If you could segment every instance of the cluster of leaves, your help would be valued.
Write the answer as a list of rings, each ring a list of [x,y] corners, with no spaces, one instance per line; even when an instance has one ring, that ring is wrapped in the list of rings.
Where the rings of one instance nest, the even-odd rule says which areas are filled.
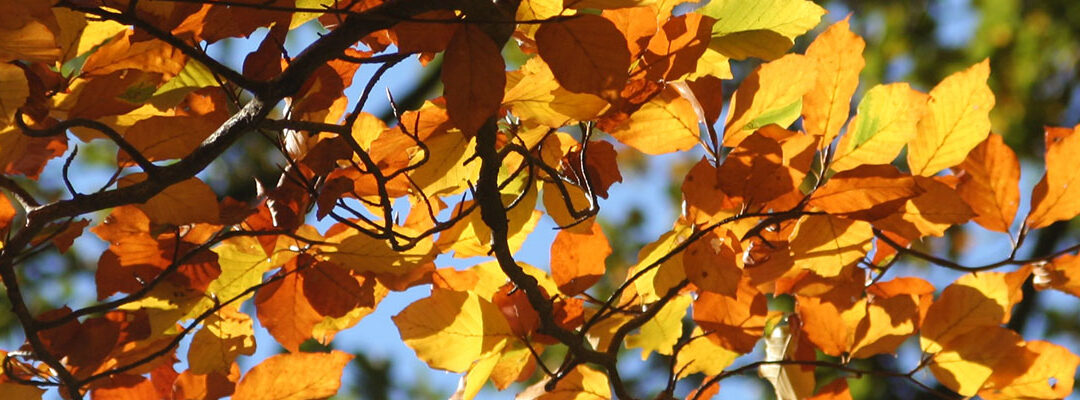
[[[1027,280],[1079,296],[1077,246],[1024,260],[1016,256],[1030,232],[1080,214],[1080,185],[1069,185],[1080,172],[1069,156],[1080,151],[1080,127],[1046,129],[1046,173],[1031,195],[1031,213],[1014,224],[1020,197],[1018,158],[990,128],[989,62],[983,61],[944,79],[927,94],[898,83],[868,87],[849,121],[865,45],[844,20],[825,29],[803,54],[787,54],[795,38],[818,25],[825,10],[807,0],[713,1],[689,12],[672,13],[680,1],[607,0],[433,1],[234,0],[221,1],[62,0],[56,3],[0,1],[0,108],[1,228],[0,275],[27,340],[22,348],[4,353],[0,393],[35,399],[50,385],[69,398],[209,398],[260,399],[328,397],[337,391],[349,354],[301,352],[300,344],[311,339],[326,343],[373,311],[391,293],[424,284],[432,293],[393,317],[403,340],[430,367],[464,374],[458,396],[471,399],[489,380],[497,389],[542,377],[520,396],[543,399],[635,397],[619,374],[620,354],[628,347],[669,361],[660,398],[672,398],[680,387],[694,398],[708,398],[727,377],[757,369],[783,399],[849,397],[844,377],[824,385],[814,381],[818,369],[902,378],[927,391],[949,397],[915,378],[924,369],[955,394],[988,398],[1060,398],[1070,393],[1080,358],[1058,344],[1025,339],[1005,326]],[[597,220],[599,200],[620,180],[617,152],[660,154],[695,149],[707,154],[688,172],[681,187],[685,208],[671,230],[643,248],[624,276],[612,276],[604,266],[611,249]],[[96,266],[97,304],[35,312],[25,302],[18,270],[40,251],[66,251],[86,229],[110,244]],[[269,137],[287,162],[276,185],[261,187],[257,201],[222,199],[197,176],[243,134]],[[363,110],[375,82],[399,61],[414,56],[427,63],[441,52],[444,94],[415,110],[396,110],[392,127]],[[967,221],[1010,235],[1014,247],[1003,260],[982,266],[965,266],[910,247]],[[79,193],[69,179],[68,133],[84,142],[116,145],[115,175],[96,193]],[[513,256],[542,217],[560,226],[547,269],[516,262]],[[970,272],[940,292],[920,277],[887,277],[891,267],[903,257],[921,258],[941,267]],[[237,71],[207,55],[206,46],[265,27],[270,31]],[[903,371],[858,369],[850,361],[893,352],[909,338],[917,338],[923,357]],[[254,353],[253,317],[289,352],[267,358],[241,377],[236,358]],[[65,198],[40,199],[24,186],[36,184],[47,161],[65,155]],[[293,57],[282,46],[290,31],[313,20],[330,30]],[[764,59],[729,98],[722,95],[731,60]],[[380,64],[352,108],[344,94],[362,64]],[[463,270],[435,266],[439,254],[495,259]],[[501,51],[509,43],[530,57],[518,68],[508,72]],[[766,354],[737,368],[731,364],[763,341]],[[793,298],[794,308],[770,307],[770,298]],[[322,232],[307,223],[329,217],[334,224]],[[606,277],[615,289],[605,294],[593,286]],[[176,354],[179,343],[190,337],[188,354]],[[727,106],[722,132],[713,128]],[[252,299],[255,316],[239,310]]]

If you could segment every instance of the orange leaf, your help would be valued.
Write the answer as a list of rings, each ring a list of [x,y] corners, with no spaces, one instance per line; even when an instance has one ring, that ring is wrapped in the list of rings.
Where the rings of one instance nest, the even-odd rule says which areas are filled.
[[[116,37],[99,48],[87,58],[82,70],[83,76],[100,76],[107,75],[113,72],[128,69],[135,69],[147,72],[162,73],[166,79],[176,75],[182,70],[187,60],[186,56],[178,49],[162,41],[155,39],[151,40],[133,41],[134,30],[125,30]]]
[[[656,34],[651,39],[642,60],[647,79],[654,80],[675,81],[694,71],[701,56],[705,51],[709,43],[712,25],[717,21],[712,18],[691,12],[668,20]]]
[[[235,362],[231,367],[229,374],[213,373],[203,375],[199,374],[194,374],[189,371],[182,372],[175,380],[172,389],[175,398],[184,399],[217,399],[222,397],[231,395],[234,391],[235,387],[235,383],[240,377],[240,373],[238,365]]]
[[[476,25],[464,24],[456,31],[449,44],[445,53],[441,74],[447,105],[447,111],[452,121],[464,132],[470,135],[476,132],[483,123],[497,112],[502,99],[505,86],[505,65],[499,48],[487,34]]]
[[[550,263],[552,279],[557,283],[561,292],[567,295],[572,296],[582,293],[602,278],[606,270],[605,265],[605,259],[611,254],[612,250],[600,225],[594,221],[587,221],[583,224],[591,225],[590,231],[582,232],[563,229],[558,232],[551,246],[551,259]]]
[[[922,189],[917,186],[913,177],[903,174],[891,165],[866,165],[850,170],[838,173],[832,177],[821,187],[812,194],[809,204],[826,212],[860,220],[872,220],[885,217],[904,205],[905,201],[922,193]]]
[[[672,88],[667,88],[631,114],[629,118],[610,132],[617,140],[643,153],[655,155],[690,149],[699,143],[699,129],[697,115],[689,101],[682,97]]]
[[[816,70],[805,56],[794,54],[789,54],[781,58],[761,65],[745,78],[731,98],[730,106],[726,121],[723,142],[724,146],[732,147],[736,146],[757,129],[774,122],[785,128],[797,119],[802,106],[803,95],[812,89],[816,82]]]
[[[1003,141],[1001,136],[992,133],[985,141],[970,152],[968,156],[958,168],[962,171],[960,183],[956,189],[959,194],[972,208],[977,214],[973,221],[988,229],[1007,233],[1013,221],[1020,202],[1019,184],[1020,168],[1017,156]]]
[[[921,345],[924,352],[936,353],[954,339],[969,332],[978,331],[987,327],[995,327],[1009,320],[1012,307],[1022,299],[1021,286],[1031,271],[1028,267],[1011,273],[983,272],[962,276],[944,290],[939,299],[930,306],[921,330]]]
[[[1073,391],[1075,371],[1080,363],[1080,358],[1064,347],[1040,340],[1026,342],[1025,349],[1036,354],[1029,368],[1023,368],[1023,364],[1009,362],[1000,364],[998,369],[990,378],[979,393],[980,397],[989,400],[1024,398],[1029,399],[1060,399],[1069,396]],[[999,373],[1003,370],[1012,370],[1007,373]]]
[[[352,360],[353,356],[344,352],[335,350],[329,353],[296,353],[271,356],[250,370],[237,384],[235,392],[231,398],[235,400],[270,400],[326,398],[335,395],[340,387],[342,371],[347,363]]]
[[[940,236],[944,235],[945,230],[954,225],[964,223],[976,215],[971,208],[947,182],[950,177],[938,177],[932,178],[915,176],[915,183],[923,192],[915,198],[909,199],[901,209],[885,218],[873,221],[875,227],[895,233],[910,241],[929,235]]]
[[[1080,168],[1076,167],[1075,158],[1080,152],[1080,124],[1071,129],[1067,128],[1050,127],[1046,128],[1046,173],[1034,189],[1032,196],[1032,207],[1027,219],[1027,224],[1030,229],[1036,229],[1047,226],[1056,221],[1072,219],[1080,212],[1080,180]]]
[[[803,96],[803,125],[807,133],[824,136],[820,144],[827,147],[837,135],[847,120],[850,108],[851,98],[857,88],[859,75],[865,64],[862,54],[865,44],[864,40],[849,30],[849,16],[829,27],[814,40],[806,50],[806,56],[816,62],[818,71],[814,88]]]
[[[157,398],[158,394],[150,380],[138,375],[121,374],[108,377],[101,382],[95,382],[95,387],[92,392],[92,396],[93,400],[139,400],[153,398]]]
[[[846,378],[841,377],[836,379],[819,389],[815,395],[807,400],[852,400],[852,398]]]
[[[989,114],[995,103],[995,98],[987,83],[990,71],[989,60],[985,60],[963,71],[955,73],[941,81],[930,93],[928,104],[928,113],[918,122],[918,134],[908,145],[908,164],[913,174],[924,176],[932,176],[943,169],[954,166],[962,162],[970,151],[985,139],[990,131],[990,123]]]
[[[312,337],[312,330],[324,318],[312,306],[302,292],[303,282],[300,274],[296,273],[295,266],[296,261],[291,261],[283,270],[287,275],[279,281],[271,283],[261,288],[256,292],[255,303],[257,314],[260,324],[264,326],[280,345],[291,352],[297,352],[301,343]]]
[[[602,13],[603,17],[613,22],[616,27],[626,39],[631,58],[636,60],[648,46],[652,37],[656,34],[658,29],[657,18],[657,9],[648,6],[613,9],[605,9]]]
[[[727,196],[738,199],[746,205],[751,205],[765,203],[793,190],[798,183],[793,181],[792,175],[784,164],[783,148],[776,140],[759,132],[740,142],[719,167],[718,178],[718,186]]]
[[[1035,279],[1034,284],[1037,289],[1052,288],[1080,297],[1080,257],[1076,254],[1064,254],[1051,260],[1047,263],[1043,265],[1036,264],[1034,270]]]
[[[796,263],[824,277],[832,277],[838,275],[845,266],[851,265],[862,259],[871,248],[871,240],[873,236],[871,225],[864,221],[850,220],[829,215],[810,215],[802,218],[792,235],[790,241],[790,248]]]
[[[136,206],[146,214],[150,221],[159,224],[183,225],[195,222],[217,222],[219,212],[217,196],[212,188],[197,178],[191,178],[169,186],[145,202]],[[121,187],[129,186],[146,180],[146,174],[140,173],[122,177],[117,185]],[[192,204],[198,204],[198,207],[191,207]]]
[[[631,59],[626,39],[610,20],[596,15],[583,14],[563,21],[542,24],[535,34],[539,55],[550,67],[556,79],[565,88],[573,92],[583,92],[597,94],[605,98],[604,93],[620,89],[628,78],[628,71]]]
[[[742,248],[738,236],[734,233],[722,228],[716,228],[687,247],[683,253],[683,264],[686,275],[699,289],[727,296],[736,296],[743,273]]]
[[[725,348],[742,353],[750,353],[763,334],[768,310],[766,297],[756,289],[748,285],[748,281],[740,281],[736,296],[731,297],[709,292],[701,292],[693,304],[693,320],[706,331],[713,332],[706,337]]]
[[[1000,374],[1012,372],[1012,368],[1006,369],[1002,367],[1011,365],[1015,369],[1022,371],[1030,367],[1034,354],[1024,348],[1023,339],[1016,332],[1000,326],[992,325],[969,331],[953,338],[945,344],[942,350],[934,356],[933,361],[929,366],[932,373],[946,387],[964,396],[974,396],[992,374]]]

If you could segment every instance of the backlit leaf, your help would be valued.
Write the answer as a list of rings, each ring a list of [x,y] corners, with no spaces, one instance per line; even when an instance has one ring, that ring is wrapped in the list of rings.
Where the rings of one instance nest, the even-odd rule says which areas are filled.
[[[829,215],[811,215],[803,218],[792,234],[790,241],[790,247],[796,263],[803,268],[811,270],[825,277],[835,276],[840,273],[843,267],[857,262],[862,259],[871,248],[871,240],[873,236],[871,225],[864,221],[850,220]]]
[[[865,164],[889,164],[895,159],[902,149],[915,135],[917,123],[925,112],[927,95],[914,90],[906,83],[893,83],[873,87],[865,93],[857,108],[857,114],[850,122],[846,132],[840,139],[830,167],[835,171],[843,171]]]
[[[630,63],[630,53],[625,44],[626,40],[611,21],[596,15],[583,14],[574,18],[543,24],[536,32],[536,41],[539,55],[549,65],[554,76],[563,87],[572,92],[600,94],[620,88],[627,80]]]
[[[240,380],[231,398],[238,400],[299,400],[330,397],[337,393],[340,386],[343,369],[354,356],[341,351],[333,351],[329,353],[294,353],[271,356],[254,367]]]
[[[652,319],[642,325],[639,332],[626,336],[626,347],[642,349],[642,359],[647,360],[650,354],[655,353],[665,355],[672,355],[673,347],[678,341],[682,333],[683,319],[692,300],[689,295],[682,295],[673,298],[662,307]]]
[[[1003,141],[1000,135],[992,134],[986,140],[970,152],[964,162],[958,167],[962,172],[961,181],[957,188],[959,195],[970,205],[977,215],[973,220],[985,228],[1001,232],[1008,232],[1020,203],[1019,183],[1020,173],[1020,166],[1016,155]]]
[[[804,56],[793,54],[789,54],[777,60],[763,64],[744,79],[732,97],[725,125],[723,145],[734,148],[755,130],[770,124],[776,124],[785,128],[798,118],[802,107],[803,95],[812,89],[816,83],[816,71],[811,60]]]
[[[985,328],[998,326],[1009,319],[1013,305],[1020,301],[1022,297],[1021,286],[1031,271],[1025,268],[1011,273],[985,272],[964,275],[946,288],[941,295],[930,307],[921,330],[921,346],[924,352],[937,353],[956,338],[973,331],[977,332]]]
[[[476,361],[502,348],[505,341],[513,338],[511,329],[507,321],[496,305],[472,293],[435,289],[431,296],[414,302],[393,318],[404,342],[417,353],[418,357],[426,362],[430,367],[455,372],[464,372]],[[445,349],[454,349],[451,353]]]
[[[556,235],[551,247],[551,271],[552,279],[558,284],[560,292],[572,296],[585,291],[603,277],[606,270],[605,261],[612,251],[607,238],[604,234],[600,224],[593,221],[583,223],[591,226],[590,231],[581,233],[570,230],[560,230]]]
[[[742,59],[753,57],[769,60],[778,58],[792,46],[795,38],[816,26],[826,10],[810,1],[804,0],[772,0],[752,2],[733,0],[719,0],[710,2],[698,12],[719,20],[713,27],[713,38],[709,46],[734,59]]]
[[[1068,397],[1073,391],[1075,371],[1080,363],[1080,358],[1064,347],[1040,340],[1027,341],[1024,349],[1037,354],[1029,368],[1024,369],[1022,364],[1008,362],[998,365],[999,370],[1017,370],[1010,373],[994,373],[979,392],[979,396],[988,400],[1011,399],[1058,399]]]
[[[489,118],[497,112],[505,88],[504,63],[498,47],[487,34],[476,25],[464,24],[456,32],[449,43],[443,63],[441,75],[447,102],[447,111],[454,122],[464,133],[472,134]]]
[[[925,176],[932,176],[943,169],[954,166],[962,162],[970,151],[985,139],[990,132],[990,123],[989,114],[995,103],[995,99],[987,83],[990,71],[989,60],[985,60],[963,71],[955,73],[941,81],[929,94],[928,113],[918,122],[918,133],[908,146],[908,165],[913,174]]]
[[[610,133],[619,141],[644,153],[655,155],[687,150],[695,146],[699,141],[698,119],[691,103],[681,96],[673,89],[666,89],[629,116],[630,118]]]
[[[1073,128],[1046,128],[1046,173],[1033,190],[1031,211],[1027,218],[1027,225],[1031,230],[1047,226],[1056,221],[1072,219],[1080,212],[1080,184],[1077,180],[1080,176],[1080,168],[1076,168],[1075,157],[1080,148],[1080,124]]]
[[[866,44],[859,36],[851,32],[848,23],[848,17],[828,28],[814,40],[806,50],[806,56],[816,62],[818,71],[814,89],[804,94],[803,105],[804,130],[811,134],[823,136],[822,146],[830,144],[847,120],[852,96],[857,88],[859,75],[865,63],[861,54]]]

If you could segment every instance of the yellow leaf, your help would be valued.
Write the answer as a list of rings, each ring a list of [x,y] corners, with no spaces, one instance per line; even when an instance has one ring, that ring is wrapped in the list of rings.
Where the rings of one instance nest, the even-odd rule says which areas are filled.
[[[1011,273],[987,272],[964,275],[946,288],[938,299],[930,306],[921,329],[921,349],[927,353],[937,353],[955,338],[973,331],[977,332],[988,327],[996,327],[1009,320],[1012,307],[1023,298],[1021,288],[1030,271],[1027,267]]]
[[[410,164],[418,164],[426,155],[427,161],[411,172],[410,176],[416,184],[427,196],[440,196],[457,194],[467,189],[469,180],[474,179],[479,174],[480,162],[476,160],[466,163],[474,154],[475,139],[464,135],[460,130],[452,130],[444,134],[425,140],[428,154],[424,155],[422,150],[411,157]]]
[[[789,54],[777,60],[763,64],[742,81],[739,87],[732,96],[725,124],[723,146],[735,147],[757,129],[770,124],[776,124],[785,128],[799,117],[804,94],[813,88],[816,82],[816,71],[811,60],[804,56],[795,54]]]
[[[1072,128],[1048,128],[1046,132],[1046,173],[1033,190],[1031,212],[1027,218],[1028,228],[1033,229],[1044,227],[1056,221],[1072,219],[1080,212],[1080,168],[1076,168],[1076,155],[1080,153],[1080,124]]]
[[[453,249],[455,258],[464,258],[488,255],[490,250],[491,232],[489,227],[482,221],[478,207],[450,228],[442,232],[436,242],[436,248],[443,253]],[[512,251],[516,252],[520,248],[528,234],[532,232],[543,213],[535,209],[538,190],[534,187],[519,201],[517,206],[508,211],[509,225],[508,229],[509,236],[508,243]],[[504,205],[510,205],[518,196],[504,193],[502,199]],[[472,200],[463,203],[455,209],[455,213],[472,206]]]
[[[634,301],[639,304],[649,304],[657,301],[672,287],[676,285],[686,277],[681,256],[669,257],[658,266],[654,266],[634,281],[633,290],[624,291],[622,302]],[[638,262],[628,269],[627,277],[633,276],[643,269],[650,266],[672,252],[674,248],[684,241],[690,233],[691,228],[680,224],[671,231],[664,234],[654,242],[644,246],[638,253]]]
[[[975,395],[991,375],[1003,365],[1018,362],[1024,358],[1023,339],[1015,331],[995,325],[982,327],[952,338],[933,359],[930,368],[936,378],[945,386],[966,397]]]
[[[538,396],[519,396],[518,399],[551,400],[607,400],[611,399],[610,385],[606,374],[583,365],[579,365],[558,382],[552,391],[543,393]],[[542,389],[544,381],[540,381],[537,386]]]
[[[1080,358],[1066,348],[1049,342],[1036,340],[1027,342],[1024,349],[1038,354],[1028,369],[1013,363],[1002,363],[1001,369],[1021,369],[1010,374],[994,373],[980,392],[979,396],[988,400],[1023,399],[1060,399],[1069,396],[1073,391],[1075,371],[1080,363]],[[999,375],[1005,375],[1005,379],[1000,378]]]
[[[417,353],[418,357],[423,360],[432,368],[447,370],[453,372],[463,372],[469,369],[475,361],[502,349],[505,341],[513,338],[513,334],[507,321],[495,304],[472,293],[435,289],[430,297],[416,301],[392,318],[397,326],[404,342]]]
[[[562,6],[566,8],[583,9],[611,9],[633,7],[652,4],[656,2],[656,0],[562,0]]]
[[[795,37],[799,36],[816,26],[827,10],[808,0],[765,0],[752,2],[736,0],[714,0],[697,12],[719,20],[713,27],[710,47],[734,59],[743,59],[753,57],[769,60],[780,57],[793,45]]]
[[[508,87],[502,102],[508,106],[513,114],[523,120],[551,127],[559,127],[579,121],[595,119],[609,103],[592,94],[571,92],[559,86],[548,66],[538,57],[533,57],[518,71],[508,73]]]
[[[176,225],[182,225],[201,222],[210,223],[216,223],[219,218],[219,209],[217,196],[209,186],[197,178],[189,178],[166,188],[144,203],[137,205],[154,223]],[[124,187],[144,181],[147,175],[143,173],[137,173],[120,178],[117,186]]]
[[[29,95],[29,89],[28,82],[22,69],[14,65],[6,63],[0,63],[0,126],[9,126],[14,125],[14,116],[17,109],[25,103],[26,99]]]
[[[862,259],[871,248],[872,228],[868,222],[848,220],[829,215],[811,215],[803,218],[790,237],[790,248],[796,264],[811,270],[824,277],[837,276],[845,266],[855,263]]]
[[[695,71],[686,76],[684,80],[691,81],[707,75],[722,79],[733,79],[730,66],[730,61],[728,57],[713,49],[707,48],[704,53],[699,59]]]
[[[0,21],[0,62],[6,63],[13,60],[37,61],[47,63],[57,62],[62,55],[54,33],[49,27],[48,19],[54,18],[47,2],[27,1],[2,1],[0,5],[0,15],[4,16]]]
[[[644,153],[655,155],[687,150],[695,146],[699,141],[698,117],[692,104],[672,88],[667,88],[631,115],[629,119],[610,132],[617,140]]]
[[[212,294],[220,301],[229,300],[239,295],[244,291],[260,283],[264,273],[274,266],[258,240],[253,237],[242,236],[228,239],[212,250],[218,255],[218,262],[221,268],[221,274],[208,286],[207,293]]]
[[[395,250],[388,240],[374,238],[362,233],[347,230],[341,234],[328,238],[327,241],[338,244],[324,247],[323,253],[332,261],[340,265],[358,272],[388,273],[395,275],[402,275],[432,261],[436,255],[433,242],[430,238],[421,239],[412,248],[405,250]],[[414,236],[406,227],[394,227],[395,231],[405,233]]]
[[[255,341],[252,318],[245,313],[240,312],[237,306],[226,306],[203,321],[203,327],[193,337],[188,353],[189,370],[196,374],[205,374],[213,372],[228,373],[235,359],[240,355],[253,355],[255,350]]]
[[[931,178],[915,176],[915,182],[922,191],[918,196],[908,200],[899,211],[879,220],[873,222],[875,227],[893,232],[910,240],[914,240],[928,235],[942,236],[949,227],[966,222],[976,215],[960,197],[954,189],[937,178]]]
[[[649,355],[654,352],[664,355],[672,355],[673,347],[678,341],[683,332],[682,321],[692,300],[689,295],[681,295],[673,298],[661,308],[655,316],[642,325],[639,332],[626,337],[626,346],[632,348],[642,348],[642,361],[649,359]]]
[[[677,353],[676,371],[680,371],[680,378],[700,372],[708,376],[717,375],[730,365],[741,354],[723,347],[706,338],[701,327],[695,326],[690,341]]]
[[[990,71],[989,60],[985,60],[963,71],[951,75],[940,82],[929,94],[928,113],[918,122],[918,132],[915,138],[909,143],[907,161],[913,174],[925,176],[933,176],[943,169],[954,166],[962,162],[970,151],[985,139],[990,132],[990,123],[989,114],[995,103],[995,98],[987,83]]]
[[[498,350],[492,351],[476,362],[472,365],[461,379],[457,391],[450,398],[450,400],[472,400],[488,380],[501,358],[501,345]],[[501,343],[505,345],[506,341]]]
[[[852,96],[858,86],[859,74],[866,63],[861,54],[866,45],[863,39],[850,31],[848,21],[849,17],[829,27],[812,42],[806,51],[806,56],[816,62],[818,71],[814,88],[805,94],[803,100],[803,126],[807,133],[823,136],[820,146],[828,146],[837,135],[847,120]]]
[[[235,400],[301,400],[330,397],[336,394],[340,386],[343,369],[353,356],[344,352],[335,350],[329,353],[300,353],[282,354],[271,356],[254,367],[240,380],[231,398]]]
[[[1000,135],[992,134],[985,141],[973,150],[959,167],[961,171],[961,181],[957,188],[959,194],[972,208],[978,214],[973,220],[985,228],[1001,232],[1008,232],[1017,211],[1020,200],[1019,188],[1020,168],[1017,156],[1003,141]]]
[[[517,9],[515,20],[520,21],[542,20],[560,15],[569,15],[573,12],[566,12],[567,9],[563,6],[563,0],[522,0]],[[516,25],[516,30],[522,34],[526,38],[534,40],[535,33],[541,24],[529,24],[524,23]]]
[[[905,82],[875,86],[866,92],[857,109],[857,115],[852,119],[846,132],[839,141],[830,168],[835,171],[843,171],[865,164],[889,164],[895,159],[903,147],[915,134],[917,123],[925,112],[927,95],[914,90]]]

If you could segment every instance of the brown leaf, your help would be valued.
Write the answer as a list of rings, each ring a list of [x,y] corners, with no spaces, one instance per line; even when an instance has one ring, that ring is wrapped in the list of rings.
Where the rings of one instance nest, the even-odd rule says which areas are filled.
[[[459,28],[449,42],[444,59],[441,75],[447,104],[447,111],[452,121],[467,135],[473,135],[486,120],[493,117],[501,103],[505,86],[505,65],[499,48],[485,32],[474,24],[465,24]]]

